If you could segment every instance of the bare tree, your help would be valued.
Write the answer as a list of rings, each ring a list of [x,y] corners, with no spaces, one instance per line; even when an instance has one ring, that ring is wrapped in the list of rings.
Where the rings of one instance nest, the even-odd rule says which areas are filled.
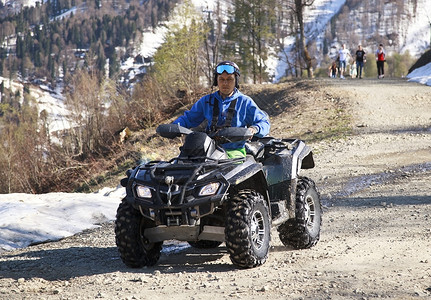
[[[205,52],[206,66],[206,70],[203,70],[206,75],[208,82],[210,86],[212,85],[213,75],[213,71],[218,62],[219,50],[219,46],[220,40],[222,36],[222,24],[223,22],[221,14],[220,1],[217,1],[217,5],[215,11],[208,9],[202,11],[207,14],[207,18],[206,23],[209,28],[208,36],[205,40]]]
[[[312,6],[315,0],[293,0],[289,2],[289,7],[293,12],[296,18],[298,26],[299,40],[298,38],[299,45],[298,45],[300,56],[304,59],[308,75],[309,78],[313,77],[312,59],[309,53],[305,36],[304,21],[304,11],[306,7]]]
[[[67,141],[62,141],[65,148],[69,147],[70,154],[75,157],[87,158],[90,154],[99,152],[108,142],[108,138],[105,133],[106,124],[110,121],[106,115],[107,94],[105,93],[104,86],[99,82],[99,78],[93,74],[89,74],[85,71],[78,71],[73,78],[73,90],[67,96],[66,104],[70,112],[70,118],[72,125],[66,137]]]
[[[0,143],[0,165],[1,169],[0,176],[0,193],[11,193],[13,190],[13,177],[14,179],[13,173],[14,169],[13,162],[19,160],[16,156],[16,151],[14,151],[14,146],[13,132],[3,126],[2,131],[2,143]]]

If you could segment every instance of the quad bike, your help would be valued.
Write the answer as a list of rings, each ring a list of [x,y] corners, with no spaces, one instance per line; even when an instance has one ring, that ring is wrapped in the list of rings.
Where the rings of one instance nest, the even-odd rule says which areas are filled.
[[[142,164],[127,172],[127,177],[120,182],[126,188],[127,194],[118,207],[115,225],[116,244],[122,260],[127,266],[135,268],[155,265],[160,257],[163,241],[168,240],[187,241],[191,246],[199,248],[214,248],[225,242],[232,263],[241,268],[250,268],[259,266],[265,263],[269,252],[271,227],[277,227],[282,244],[298,249],[310,248],[319,241],[322,218],[322,211],[320,199],[314,183],[310,178],[298,176],[300,169],[314,168],[314,162],[311,150],[301,139],[279,139],[268,137],[247,141],[253,136],[248,128],[228,127],[211,134],[193,131],[176,124],[165,124],[158,127],[157,131],[162,137],[173,138],[185,135],[184,143],[180,150],[179,156],[167,161],[153,161]],[[221,145],[225,142],[246,141],[247,157],[230,159]]]

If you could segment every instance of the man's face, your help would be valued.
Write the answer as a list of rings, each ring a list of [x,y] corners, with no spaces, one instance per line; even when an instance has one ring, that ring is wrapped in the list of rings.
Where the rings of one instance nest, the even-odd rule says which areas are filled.
[[[233,74],[227,74],[226,72],[222,72],[224,73],[218,75],[217,78],[217,82],[219,89],[221,95],[225,97],[229,96],[233,93],[235,86],[235,75]]]

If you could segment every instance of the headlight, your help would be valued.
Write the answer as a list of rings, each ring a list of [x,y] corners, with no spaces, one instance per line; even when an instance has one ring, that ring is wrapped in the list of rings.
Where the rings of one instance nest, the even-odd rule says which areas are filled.
[[[150,188],[149,188],[145,186],[138,185],[136,188],[136,192],[138,196],[138,197],[143,198],[151,198],[152,196]]]
[[[220,185],[220,183],[216,182],[208,184],[201,188],[201,189],[198,195],[201,196],[207,196],[215,194],[217,192]]]

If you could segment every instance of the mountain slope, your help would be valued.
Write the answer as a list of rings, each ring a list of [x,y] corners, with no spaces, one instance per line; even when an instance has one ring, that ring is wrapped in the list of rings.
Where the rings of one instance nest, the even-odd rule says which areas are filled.
[[[423,53],[429,46],[429,23],[431,16],[429,10],[429,1],[425,0],[417,0],[413,1],[407,0],[388,1],[378,0],[363,1],[351,0],[347,0],[330,28],[326,28],[326,34],[334,40],[354,46],[359,43],[370,46],[375,49],[377,43],[383,43],[388,52],[395,52],[402,53],[408,50],[412,55],[417,56]]]

